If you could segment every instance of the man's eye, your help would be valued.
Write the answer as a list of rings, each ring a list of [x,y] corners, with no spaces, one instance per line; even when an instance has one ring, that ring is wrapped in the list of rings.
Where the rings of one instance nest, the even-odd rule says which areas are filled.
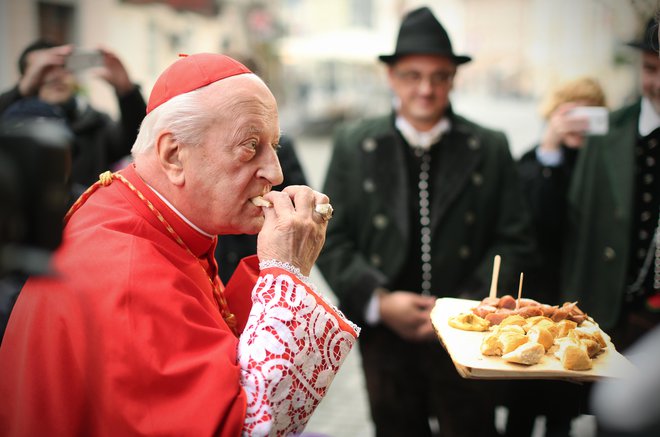
[[[277,152],[281,149],[282,146],[278,143],[272,145],[273,149]]]

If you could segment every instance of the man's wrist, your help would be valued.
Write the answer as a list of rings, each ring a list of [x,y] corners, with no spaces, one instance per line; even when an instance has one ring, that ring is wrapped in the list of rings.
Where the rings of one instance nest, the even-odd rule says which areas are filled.
[[[563,150],[561,147],[557,149],[549,149],[538,147],[536,150],[536,157],[538,162],[542,165],[548,167],[556,167],[560,165],[563,161]]]
[[[381,319],[380,308],[381,299],[383,295],[388,293],[389,291],[384,288],[380,287],[374,290],[368,302],[365,312],[365,321],[369,326],[373,326],[379,323]]]

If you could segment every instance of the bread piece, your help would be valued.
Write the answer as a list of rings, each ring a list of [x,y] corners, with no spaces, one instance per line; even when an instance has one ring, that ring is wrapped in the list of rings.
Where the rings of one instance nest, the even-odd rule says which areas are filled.
[[[549,317],[543,316],[534,316],[527,319],[526,323],[523,327],[527,333],[530,329],[535,326],[542,327],[546,329],[556,324]]]
[[[527,365],[533,365],[539,363],[545,353],[545,349],[541,344],[534,342],[528,342],[521,345],[512,351],[502,356],[503,359],[510,362]]]
[[[582,348],[586,351],[589,358],[592,358],[599,354],[602,350],[600,344],[596,341],[588,338],[580,339],[580,344]]]
[[[499,325],[502,326],[513,325],[517,325],[522,327],[526,323],[526,319],[518,314],[514,314],[507,317],[501,321]]]
[[[506,325],[502,326],[500,325],[496,325],[493,330],[493,333],[500,334],[506,332],[510,332],[517,333],[523,335],[525,334],[525,330],[522,327],[518,325]]]
[[[502,356],[502,345],[497,334],[492,333],[485,336],[480,346],[480,350],[483,355],[490,356]]]
[[[563,350],[560,359],[562,365],[565,369],[570,370],[582,371],[592,369],[592,362],[587,353],[582,347],[572,344],[568,344]]]
[[[448,324],[453,327],[458,329],[470,331],[486,331],[490,328],[490,323],[484,319],[472,313],[461,313],[461,314],[454,316],[449,317]]]
[[[502,345],[502,355],[506,354],[514,350],[521,345],[528,342],[529,338],[523,334],[512,332],[504,332],[499,334],[499,339]]]
[[[553,327],[549,328],[550,332],[554,335],[555,338],[559,338],[566,337],[571,329],[575,329],[578,323],[565,319],[556,323]]]
[[[609,336],[603,331],[602,331],[598,325],[594,323],[589,321],[585,321],[578,328],[574,329],[580,333],[585,333],[590,335],[600,344],[601,348],[606,348],[611,341]]]
[[[539,343],[544,347],[544,351],[548,351],[552,347],[554,343],[554,338],[548,329],[540,326],[533,326],[527,333],[528,336],[531,342]]]
[[[268,207],[266,208],[272,207],[272,203],[266,200],[261,196],[257,196],[250,199],[252,203],[256,206],[261,207]]]

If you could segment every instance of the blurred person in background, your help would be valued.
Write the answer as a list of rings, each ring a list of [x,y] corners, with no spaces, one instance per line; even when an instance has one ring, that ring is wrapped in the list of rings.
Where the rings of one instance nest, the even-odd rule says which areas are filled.
[[[650,331],[645,333],[626,350],[626,355],[636,367],[636,371],[625,378],[611,378],[597,382],[592,393],[591,402],[599,424],[599,437],[654,437],[660,435],[660,404],[657,399],[660,389],[660,325],[656,324]],[[646,35],[650,41],[659,43],[656,45],[651,43],[634,45],[648,52],[660,46],[660,31],[657,26],[660,21],[660,9],[656,12],[655,23],[649,22]],[[658,289],[660,262],[660,225],[655,229],[655,259],[654,286]],[[659,85],[655,86],[655,94],[651,85],[651,78],[647,78],[646,87],[651,87],[646,91],[650,96],[657,95]]]
[[[302,431],[355,342],[360,330],[324,299],[307,277],[324,243],[329,214],[317,213],[314,205],[327,204],[330,198],[305,186],[288,187],[279,193],[271,190],[283,180],[276,152],[280,132],[277,102],[265,83],[239,62],[219,54],[200,53],[177,60],[159,76],[152,91],[146,116],[132,151],[134,162],[117,173],[107,172],[79,198],[66,216],[62,243],[54,255],[54,276],[30,277],[19,296],[0,349],[0,420],[3,436],[119,436],[170,435],[183,436],[285,436]],[[259,233],[257,255],[243,262],[226,287],[218,277],[214,254],[218,233]]]
[[[531,210],[540,259],[540,263],[525,272],[525,296],[552,305],[562,304],[560,293],[560,272],[564,237],[566,230],[566,198],[579,148],[583,146],[587,138],[589,120],[583,116],[572,114],[573,109],[581,106],[606,107],[605,93],[598,81],[590,77],[581,77],[563,83],[548,93],[541,105],[541,114],[546,121],[540,142],[522,156],[518,163],[523,189]],[[583,385],[559,381],[513,381],[511,385],[506,405],[508,409],[506,436],[529,436],[533,433],[536,416],[545,416],[545,436],[569,436],[573,419],[586,412],[586,391]],[[531,403],[525,394],[535,392],[545,394]]]
[[[242,258],[256,254],[257,244],[257,236],[246,234],[227,234],[218,236],[218,242],[215,253],[219,268],[219,277],[226,283],[234,272]],[[307,185],[305,175],[296,153],[293,140],[289,136],[282,134],[279,142],[278,157],[284,178],[282,183],[272,188],[276,191],[280,191],[287,186],[294,185]],[[242,63],[255,74],[261,76],[263,70],[257,60],[249,56],[238,54],[228,53],[228,55]]]
[[[110,168],[113,163],[128,155],[146,111],[146,105],[138,86],[132,82],[128,73],[120,59],[112,52],[103,48],[99,49],[99,65],[95,66],[93,72],[113,87],[116,94],[121,118],[116,122],[107,114],[93,108],[80,91],[77,75],[82,73],[83,69],[73,71],[67,63],[76,53],[72,45],[59,45],[43,40],[38,40],[26,47],[20,56],[18,64],[20,79],[13,88],[0,95],[0,115],[14,106],[34,105],[33,100],[42,101],[54,106],[67,121],[68,126],[74,134],[73,157],[71,176],[72,190],[78,195],[96,180],[100,173]]]
[[[387,66],[388,81],[396,98],[393,113],[346,125],[337,130],[324,188],[335,204],[335,216],[329,225],[326,244],[317,263],[337,297],[344,312],[363,327],[360,345],[371,413],[377,436],[495,436],[494,408],[500,382],[463,379],[439,342],[429,316],[438,297],[456,297],[480,300],[488,295],[494,256],[502,255],[500,290],[517,290],[518,276],[533,253],[530,216],[526,209],[517,172],[504,134],[480,126],[454,113],[449,99],[458,67],[472,58],[454,54],[448,34],[429,8],[423,7],[407,13],[400,26],[395,53],[379,57]]]
[[[655,21],[650,19],[640,38],[627,44],[640,54],[640,98],[633,103],[610,114],[608,134],[599,136],[589,136],[577,154],[565,203],[566,228],[562,261],[561,292],[562,301],[578,301],[581,309],[593,317],[610,336],[617,349],[624,351],[641,336],[660,323],[660,251],[655,237],[658,229],[660,197],[660,60],[654,43],[656,26]]]
[[[566,196],[579,148],[585,143],[589,121],[583,116],[571,114],[572,109],[583,106],[598,107],[606,107],[606,99],[604,91],[596,79],[589,77],[581,77],[561,84],[550,92],[542,102],[540,110],[545,123],[540,142],[520,158],[518,165],[524,192],[531,209],[541,262],[536,269],[525,272],[525,288],[527,296],[552,305],[560,304],[559,287],[560,266],[562,257],[562,244],[565,227]]]

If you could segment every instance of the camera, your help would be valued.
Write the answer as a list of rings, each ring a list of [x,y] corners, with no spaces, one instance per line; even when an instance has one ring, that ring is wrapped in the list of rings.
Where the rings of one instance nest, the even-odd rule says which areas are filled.
[[[76,50],[68,56],[66,60],[66,68],[72,71],[77,72],[91,68],[103,66],[104,62],[103,54],[98,50]]]
[[[603,135],[607,134],[609,126],[608,111],[606,107],[588,106],[572,108],[568,113],[571,117],[588,119],[588,124],[587,130],[584,132],[589,135]]]
[[[70,193],[67,177],[70,171],[73,135],[66,125],[59,120],[40,118],[26,118],[0,121],[0,277],[9,273],[48,274],[51,253],[60,245],[63,226],[63,219],[70,202]]]

